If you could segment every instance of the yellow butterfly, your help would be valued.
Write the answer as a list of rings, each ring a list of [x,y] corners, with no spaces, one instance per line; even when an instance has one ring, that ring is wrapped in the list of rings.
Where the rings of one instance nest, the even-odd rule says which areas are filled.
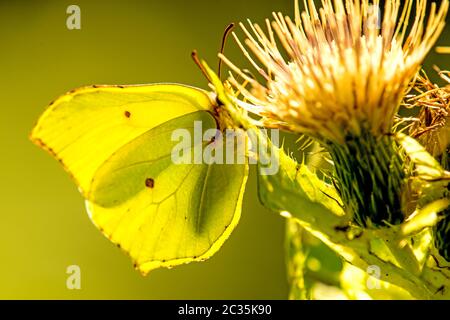
[[[211,164],[173,163],[171,153],[177,142],[172,140],[171,133],[178,129],[193,133],[195,121],[202,123],[202,130],[223,129],[223,124],[217,114],[218,105],[213,95],[198,88],[175,84],[155,84],[130,86],[93,86],[72,90],[52,103],[40,118],[31,134],[31,140],[58,160],[73,178],[86,200],[86,205],[89,216],[102,233],[129,255],[140,272],[146,274],[157,267],[169,267],[209,258],[218,250],[239,222],[243,194],[248,174],[248,164]],[[197,145],[193,144],[187,152],[192,152]]]

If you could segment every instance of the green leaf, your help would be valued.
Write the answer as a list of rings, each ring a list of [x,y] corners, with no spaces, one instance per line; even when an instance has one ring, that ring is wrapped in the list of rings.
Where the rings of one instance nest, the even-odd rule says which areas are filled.
[[[430,154],[426,150],[418,141],[411,137],[401,133],[397,133],[397,141],[403,148],[413,164],[414,164],[416,172],[419,178],[425,180],[429,181],[433,181],[441,179],[450,179],[449,173],[444,170],[440,165],[438,161]]]
[[[403,224],[401,228],[402,232],[402,236],[406,236],[421,232],[425,228],[434,226],[437,222],[439,218],[438,214],[442,211],[446,209],[450,204],[450,199],[444,198],[435,201],[416,211],[414,215]]]
[[[352,226],[349,218],[343,210],[336,190],[321,180],[303,164],[298,164],[280,149],[273,147],[271,152],[275,152],[276,158],[279,163],[279,172],[274,175],[258,175],[259,195],[263,204],[274,211],[281,212],[285,216],[296,220],[304,228],[326,244],[348,262],[364,271],[372,265],[377,265],[382,271],[379,279],[393,283],[407,290],[417,298],[429,298],[432,294],[423,281],[414,271],[418,270],[414,266],[412,270],[404,269],[390,260],[395,259],[401,258],[401,262],[415,260],[414,255],[408,247],[399,247],[394,243],[388,247],[385,245],[379,248],[373,247],[373,240],[379,238],[384,241],[389,240],[393,242],[398,241],[397,236],[392,234],[390,229],[377,230],[363,229]],[[258,136],[260,140],[270,142],[267,138],[260,134]]]
[[[267,143],[272,147],[263,150],[271,150],[272,155],[267,154],[259,155],[263,157],[272,157],[273,161],[278,162],[279,169],[277,173],[273,175],[258,174],[258,191],[261,202],[267,207],[279,212],[285,211],[313,229],[318,231],[327,233],[345,222],[343,218],[345,214],[340,203],[340,199],[335,189],[319,179],[315,173],[311,172],[305,164],[299,164],[283,152],[283,150],[272,145],[266,136],[260,135],[258,142],[261,144]],[[267,164],[267,158],[262,162]],[[267,142],[262,141],[266,139]]]

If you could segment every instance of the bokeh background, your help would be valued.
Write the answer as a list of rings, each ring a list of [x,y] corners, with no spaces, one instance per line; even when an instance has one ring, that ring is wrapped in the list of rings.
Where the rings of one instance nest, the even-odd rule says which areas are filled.
[[[223,32],[228,23],[242,21],[248,17],[259,23],[274,10],[293,15],[293,0],[271,1],[254,0],[130,1],[2,1],[0,5],[0,126],[2,153],[0,160],[0,195],[0,299],[286,299],[288,290],[284,260],[284,222],[281,217],[264,209],[257,201],[254,173],[248,184],[241,222],[220,251],[208,261],[177,267],[171,270],[157,270],[144,278],[133,269],[131,261],[96,230],[85,212],[82,198],[74,184],[58,163],[28,140],[28,135],[35,122],[50,101],[72,88],[92,84],[130,84],[160,82],[175,82],[206,88],[206,81],[190,58],[190,52],[196,48],[201,56],[215,66]],[[71,3],[81,7],[81,30],[67,30],[66,25],[66,9]],[[81,267],[81,290],[67,290],[66,285],[66,267],[76,264]],[[434,64],[450,69],[450,57],[431,53],[426,63],[427,70]],[[228,41],[226,48],[226,56],[237,57],[237,51],[233,41]],[[439,41],[440,45],[450,45],[450,29],[448,25]]]

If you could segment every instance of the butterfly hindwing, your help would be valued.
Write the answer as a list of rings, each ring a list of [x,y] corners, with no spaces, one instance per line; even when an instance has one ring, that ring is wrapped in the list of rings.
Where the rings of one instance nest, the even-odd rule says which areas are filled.
[[[192,155],[190,163],[176,164],[171,160],[171,154],[177,141],[171,141],[171,135],[174,130],[185,130],[194,138],[194,121],[201,122],[203,130],[216,129],[216,121],[207,111],[199,111],[169,121],[143,134],[118,150],[102,165],[94,176],[88,206],[91,218],[104,234],[130,255],[138,269],[145,274],[152,269],[162,266],[169,267],[187,262],[204,260],[213,254],[227,238],[239,220],[243,190],[247,174],[247,164],[194,164]],[[199,145],[192,143],[191,148],[184,150],[189,156],[194,154],[194,149]]]

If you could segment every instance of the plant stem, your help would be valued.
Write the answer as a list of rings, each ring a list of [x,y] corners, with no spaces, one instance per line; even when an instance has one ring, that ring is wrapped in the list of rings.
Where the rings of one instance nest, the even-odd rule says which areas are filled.
[[[294,219],[286,219],[286,259],[288,279],[290,288],[289,295],[289,300],[305,300],[308,298],[304,278],[304,267],[306,259],[306,254],[305,256],[302,240],[302,233],[304,232],[300,225]]]

